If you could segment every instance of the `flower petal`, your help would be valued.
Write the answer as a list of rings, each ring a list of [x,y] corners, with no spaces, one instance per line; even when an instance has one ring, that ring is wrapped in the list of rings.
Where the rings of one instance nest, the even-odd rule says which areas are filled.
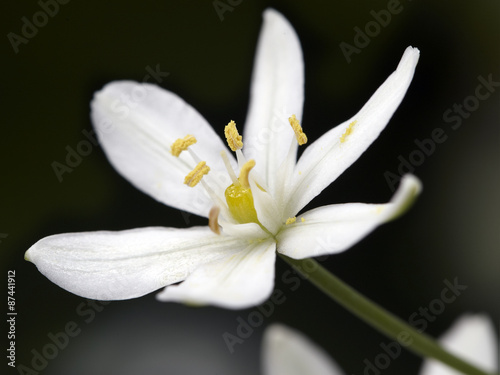
[[[259,222],[266,228],[266,230],[273,234],[278,232],[282,225],[280,211],[274,199],[268,192],[262,191],[254,181],[250,181],[251,189],[254,202],[254,207],[256,211]]]
[[[421,185],[418,179],[411,175],[406,175],[402,178],[401,185],[389,204],[373,204],[353,203],[339,204],[320,207],[309,211],[299,216],[294,224],[287,225],[277,236],[278,244],[278,252],[295,259],[300,259],[328,254],[338,253],[347,249],[363,238],[377,226],[398,216],[411,205],[421,189]]]
[[[221,218],[218,223],[222,228],[224,234],[232,237],[243,238],[253,240],[259,240],[263,238],[268,237],[268,233],[265,232],[258,224],[254,223],[246,223],[242,224],[236,223],[232,223]]]
[[[476,315],[465,315],[459,318],[453,325],[439,340],[442,345],[451,352],[486,371],[492,373],[498,370],[497,358],[498,354],[498,344],[493,324],[487,316],[478,314]],[[425,361],[419,375],[460,375],[461,373],[454,370],[435,360],[430,359]]]
[[[275,241],[266,241],[243,245],[238,253],[229,255],[223,258],[201,266],[197,269],[181,284],[168,287],[156,296],[159,300],[181,302],[198,305],[211,304],[226,308],[239,309],[250,307],[264,302],[272,292],[274,284],[275,252]]]
[[[274,324],[266,329],[263,341],[262,357],[263,375],[302,375],[306,374],[323,375],[340,375],[344,374],[335,362],[329,357],[325,351],[299,332],[285,326],[278,324]]]
[[[258,42],[253,74],[249,108],[244,129],[244,151],[247,159],[256,159],[256,169],[265,180],[268,188],[274,193],[276,175],[279,167],[287,155],[291,144],[294,148],[293,156],[295,157],[297,145],[294,139],[294,134],[288,122],[288,118],[294,113],[301,121],[304,96],[304,68],[301,48],[299,40],[293,28],[283,15],[272,9],[267,9],[263,16],[263,24]]]
[[[174,141],[189,134],[194,135],[198,141],[191,149],[213,170],[206,178],[211,178],[213,187],[219,194],[231,183],[226,172],[216,176],[216,171],[226,171],[219,151],[226,150],[228,154],[227,148],[211,127],[199,113],[178,96],[155,85],[128,81],[117,81],[107,85],[100,91],[96,93],[91,104],[91,116],[101,144],[109,160],[115,169],[139,189],[157,200],[170,206],[206,217],[213,202],[201,186],[189,187],[183,183],[185,176],[198,164],[188,152],[183,152],[178,158],[171,154],[171,146]],[[236,163],[232,155],[228,155],[232,164],[236,168]]]
[[[391,74],[356,115],[347,121],[326,133],[307,148],[302,155],[295,168],[291,187],[288,191],[288,203],[287,214],[292,217],[332,182],[362,154],[378,136],[384,128],[402,100],[411,82],[419,56],[419,50],[408,46],[395,72]]]
[[[185,229],[150,227],[116,232],[105,231],[61,234],[47,237],[34,244],[26,253],[25,258],[35,264],[41,273],[54,283],[67,290],[82,297],[100,300],[112,300],[129,299],[143,295],[170,284],[183,280],[199,265],[233,254],[238,248],[239,240],[230,237],[214,235],[207,227],[197,227]]]

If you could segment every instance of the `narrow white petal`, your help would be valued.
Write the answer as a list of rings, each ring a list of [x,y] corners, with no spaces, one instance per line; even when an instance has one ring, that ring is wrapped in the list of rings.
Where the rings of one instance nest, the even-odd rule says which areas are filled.
[[[272,196],[267,192],[263,191],[258,187],[254,181],[250,181],[253,199],[254,199],[254,205],[259,221],[269,232],[273,233],[277,233],[282,224],[281,221],[281,212],[275,202]]]
[[[266,329],[263,341],[262,358],[263,375],[302,375],[306,374],[323,375],[340,375],[345,374],[340,368],[328,355],[325,351],[314,343],[300,332],[279,324],[274,324]]]
[[[419,50],[408,46],[395,72],[391,74],[356,115],[347,121],[327,132],[304,151],[295,168],[292,185],[288,191],[289,197],[288,215],[294,215],[340,175],[346,169],[357,160],[362,153],[367,149],[385,127],[402,100],[412,80],[419,56]]]
[[[288,118],[294,113],[301,121],[304,96],[304,68],[301,48],[299,40],[292,26],[281,14],[272,9],[267,9],[263,16],[263,24],[258,42],[253,74],[249,109],[244,130],[244,152],[248,159],[256,159],[256,169],[265,180],[268,188],[274,193],[276,175],[277,171],[288,152],[291,143],[294,138],[294,134],[288,122]],[[297,147],[295,143],[293,155],[295,157]]]
[[[274,284],[275,252],[275,241],[264,241],[251,244],[243,244],[238,253],[229,255],[223,258],[201,266],[192,273],[182,284],[170,286],[156,296],[162,301],[173,301],[199,305],[209,304],[227,308],[240,309],[257,305],[265,301],[272,292]]]
[[[151,227],[115,232],[106,231],[60,234],[47,237],[34,244],[26,253],[25,258],[35,264],[40,272],[57,285],[73,293],[83,297],[100,300],[116,300],[134,298],[151,292],[167,285],[183,280],[196,268],[200,265],[232,254],[238,250],[239,241],[230,237],[214,235],[207,227],[197,227],[185,229]]]
[[[465,315],[459,318],[445,334],[439,340],[442,345],[451,352],[484,370],[492,373],[498,371],[498,338],[495,337],[495,329],[491,321],[487,316],[478,314],[479,315]],[[456,371],[441,363],[434,360],[425,360],[419,375],[461,375],[462,373]]]
[[[320,207],[309,211],[299,216],[294,224],[287,225],[278,235],[278,252],[293,258],[298,259],[342,252],[349,248],[364,237],[379,225],[403,213],[411,204],[420,191],[421,187],[419,180],[411,175],[407,175],[402,178],[400,186],[390,202],[386,204],[373,204],[353,203],[339,204]]]
[[[117,81],[107,85],[100,91],[96,93],[91,104],[91,116],[100,142],[107,156],[114,168],[140,190],[165,204],[206,217],[213,203],[201,185],[191,188],[184,184],[184,177],[198,164],[187,151],[182,153],[179,158],[170,153],[172,142],[189,134],[196,137],[198,142],[190,148],[212,169],[209,175],[204,177],[212,180],[211,188],[220,190],[230,185],[228,173],[216,174],[225,170],[219,151],[228,149],[211,127],[199,113],[178,96],[155,85],[128,81]],[[232,164],[236,166],[233,155],[228,155]]]

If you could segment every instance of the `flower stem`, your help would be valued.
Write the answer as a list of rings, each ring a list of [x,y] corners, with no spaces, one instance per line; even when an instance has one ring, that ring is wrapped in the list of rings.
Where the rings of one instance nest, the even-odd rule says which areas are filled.
[[[414,352],[424,357],[431,357],[444,363],[453,368],[466,374],[475,375],[490,375],[445,350],[432,338],[428,335],[421,333],[399,318],[387,311],[346,284],[312,259],[299,260],[280,255],[289,264],[322,291],[345,308],[378,330]]]

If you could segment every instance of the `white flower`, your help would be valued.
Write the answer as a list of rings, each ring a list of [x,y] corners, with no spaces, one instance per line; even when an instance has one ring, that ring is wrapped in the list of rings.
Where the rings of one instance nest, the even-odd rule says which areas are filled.
[[[420,183],[414,176],[405,176],[393,199],[388,204],[340,204],[321,207],[299,214],[304,207],[356,160],[379,135],[402,100],[412,79],[419,55],[418,49],[408,47],[396,69],[355,116],[332,129],[310,145],[296,163],[297,143],[307,140],[300,127],[304,96],[303,58],[298,38],[290,24],[280,13],[269,9],[264,12],[264,21],[258,45],[252,84],[250,105],[243,136],[243,150],[233,122],[226,129],[231,148],[236,150],[237,162],[215,131],[198,112],[176,95],[153,85],[124,81],[110,83],[96,94],[91,104],[91,115],[102,146],[112,165],[137,188],[163,203],[208,218],[210,226],[185,229],[151,227],[117,232],[105,231],[54,235],[40,240],[27,251],[26,259],[33,262],[44,275],[60,286],[78,295],[98,300],[127,299],[140,296],[162,287],[183,281],[180,285],[169,286],[158,295],[158,300],[217,305],[230,308],[243,308],[263,302],[273,292],[275,251],[293,258],[303,258],[342,252],[361,239],[377,226],[400,214],[420,191]],[[232,192],[225,191],[233,183]]]
[[[484,315],[476,314],[477,315],[468,314],[462,316],[454,323],[450,329],[441,336],[439,341],[442,346],[454,354],[489,373],[494,373],[498,371],[498,341],[495,335],[495,329],[490,319]],[[420,375],[460,375],[462,374],[433,359],[425,360],[421,370]]]
[[[262,373],[265,375],[306,375],[310,374],[319,375],[343,375],[343,372],[336,362],[332,360],[325,351],[300,332],[290,328],[281,324],[273,324],[267,328],[264,334],[261,352],[262,359],[261,360]]]
[[[344,373],[336,363],[329,357],[327,353],[299,332],[282,325],[275,324],[267,328],[264,336],[262,354],[263,359],[262,364],[264,375],[303,375],[307,374],[324,375],[343,375]],[[477,366],[493,373],[497,368],[496,359],[498,347],[494,332],[494,328],[489,318],[482,315],[464,315],[441,337],[440,342],[444,348]],[[425,360],[419,375],[459,375],[462,374],[434,360]],[[377,370],[369,369],[370,374]]]

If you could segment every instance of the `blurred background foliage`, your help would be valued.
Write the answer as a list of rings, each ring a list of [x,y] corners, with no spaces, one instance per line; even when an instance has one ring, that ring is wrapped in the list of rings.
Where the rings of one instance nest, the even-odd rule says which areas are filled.
[[[205,220],[190,215],[188,224],[179,211],[163,206],[135,189],[113,170],[98,146],[59,181],[51,166],[54,161],[64,163],[68,146],[75,149],[91,128],[88,106],[94,92],[111,80],[125,79],[143,81],[149,67],[170,73],[159,85],[180,95],[206,117],[220,135],[228,119],[244,124],[254,53],[264,8],[274,7],[285,15],[297,30],[304,50],[306,78],[303,126],[311,141],[355,113],[396,66],[407,45],[419,47],[421,56],[414,80],[404,100],[385,131],[369,150],[310,206],[342,202],[386,202],[392,194],[383,173],[397,173],[401,160],[417,149],[414,141],[429,138],[433,130],[442,127],[447,137],[413,172],[423,180],[424,191],[414,207],[403,217],[380,228],[345,253],[329,257],[324,265],[351,285],[404,319],[440,296],[444,280],[456,278],[469,288],[428,325],[427,333],[438,336],[463,312],[489,313],[498,328],[500,309],[498,301],[499,279],[499,89],[495,89],[454,131],[442,115],[475,93],[479,76],[499,82],[499,1],[400,1],[401,10],[348,63],[339,45],[343,42],[354,45],[355,27],[364,30],[374,14],[395,1],[220,1],[232,8],[219,16],[212,1],[71,1],[60,5],[57,13],[16,51],[8,39],[9,32],[22,36],[23,16],[30,20],[42,9],[37,1],[2,2],[0,15],[3,38],[2,48],[1,104],[4,117],[0,139],[2,182],[0,229],[0,258],[5,270],[16,269],[17,337],[17,363],[30,367],[34,350],[41,351],[50,340],[46,335],[63,331],[67,322],[74,321],[82,331],[46,365],[43,374],[87,374],[91,373],[150,374],[254,374],[259,373],[260,338],[266,325],[277,321],[299,329],[321,345],[350,374],[363,374],[365,359],[371,360],[381,352],[380,343],[389,341],[303,281],[295,292],[281,279],[288,266],[278,261],[275,284],[287,298],[256,331],[230,354],[221,336],[225,332],[236,334],[239,316],[245,320],[253,309],[234,312],[211,307],[195,308],[155,301],[154,293],[142,298],[108,304],[92,318],[81,313],[84,300],[53,285],[22,257],[26,249],[45,235],[74,231],[117,230],[147,226],[206,225]],[[405,351],[383,374],[416,374],[421,359]]]

